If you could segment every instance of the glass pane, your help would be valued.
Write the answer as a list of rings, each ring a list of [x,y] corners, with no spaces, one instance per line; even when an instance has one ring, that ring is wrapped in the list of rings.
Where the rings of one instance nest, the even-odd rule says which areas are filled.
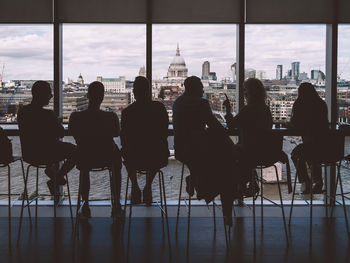
[[[101,106],[104,110],[116,112],[120,119],[122,109],[126,107],[134,100],[132,90],[134,78],[140,74],[140,69],[144,69],[146,62],[146,25],[117,24],[63,24],[63,121],[67,123],[72,112],[86,109],[88,102],[86,95],[89,83],[97,80],[102,82],[105,87],[105,96]],[[110,199],[108,171],[90,174],[91,184],[90,198],[93,200]],[[70,174],[70,180],[72,187],[72,197],[76,199],[79,172],[76,168]],[[123,165],[122,176],[123,180],[122,187],[122,193],[125,193],[126,175],[125,167]],[[64,137],[65,142],[75,143],[74,137]],[[118,136],[115,140],[120,148],[120,140]],[[124,195],[120,198],[124,199]]]
[[[20,106],[31,102],[31,87],[36,80],[45,80],[53,84],[53,28],[49,25],[0,25],[0,123],[12,123],[17,121],[17,111]]]
[[[146,29],[145,25],[111,24],[106,25],[88,24],[63,24],[63,31],[63,121],[68,122],[71,112],[85,109],[87,105],[86,91],[89,83],[97,80],[102,82],[105,86],[106,92],[104,100],[101,106],[104,110],[114,111],[120,116],[121,110],[127,106],[133,99],[132,89],[134,78],[139,75],[140,68],[144,67],[146,63]]]
[[[315,85],[316,89],[321,97],[325,100],[325,59],[326,29],[326,25],[246,25],[245,75],[245,78],[255,77],[262,81],[267,91],[267,99],[273,118],[276,127],[285,125],[290,120],[293,104],[297,97],[298,86],[303,82],[310,82]],[[264,192],[270,199],[278,199],[278,193],[275,176],[269,176],[271,172],[267,171],[264,180],[274,184],[266,184]],[[295,146],[302,142],[300,137],[284,137],[283,146],[286,153],[290,156],[291,152]],[[286,182],[286,170],[285,165],[277,167],[282,174],[282,180]],[[285,198],[291,198],[291,195],[287,195],[287,186],[285,183],[282,189]],[[295,174],[295,168],[290,158],[293,181]],[[297,193],[302,185],[297,184]],[[315,198],[322,198],[320,195]],[[297,194],[296,198],[300,198]]]
[[[153,44],[152,63],[153,73],[152,88],[153,98],[163,102],[168,112],[170,122],[172,122],[172,108],[174,101],[184,92],[184,81],[186,77],[194,75],[201,78],[204,86],[205,96],[208,100],[214,113],[220,121],[224,121],[223,117],[224,109],[221,105],[225,98],[224,93],[228,95],[234,105],[235,103],[235,76],[233,73],[236,60],[236,25],[232,24],[224,25],[195,25],[191,24],[181,25],[166,25],[153,25]],[[163,169],[166,180],[171,183],[166,185],[168,198],[170,200],[176,200],[178,197],[182,164],[175,160],[172,156],[167,167]],[[174,154],[173,145],[173,137],[168,137],[169,147],[172,155]],[[185,168],[185,177],[190,172]]]
[[[339,25],[338,30],[338,69],[337,92],[338,114],[338,118],[339,124],[350,124],[350,59],[350,25]],[[342,173],[344,191],[349,193],[350,189],[349,179],[348,181],[350,171],[350,162],[346,161],[341,168],[341,175]],[[350,137],[345,137],[345,155],[350,155]],[[340,194],[340,190],[338,186],[338,191]]]

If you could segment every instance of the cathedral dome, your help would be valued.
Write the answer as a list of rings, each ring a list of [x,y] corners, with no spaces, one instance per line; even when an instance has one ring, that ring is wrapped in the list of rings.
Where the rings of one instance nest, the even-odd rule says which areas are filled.
[[[180,53],[179,46],[177,46],[176,55],[173,59],[171,63],[171,65],[181,65],[186,66],[185,61],[181,56]]]
[[[168,69],[167,78],[170,79],[183,79],[187,77],[188,70],[187,70],[186,66],[185,61],[180,55],[179,45],[177,45],[176,55],[173,59]]]

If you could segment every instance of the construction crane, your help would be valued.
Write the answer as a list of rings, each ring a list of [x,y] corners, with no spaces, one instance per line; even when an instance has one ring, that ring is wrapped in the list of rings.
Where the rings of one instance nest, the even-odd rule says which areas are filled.
[[[0,75],[0,88],[3,88],[3,76],[4,72],[5,64],[3,64],[2,71]]]

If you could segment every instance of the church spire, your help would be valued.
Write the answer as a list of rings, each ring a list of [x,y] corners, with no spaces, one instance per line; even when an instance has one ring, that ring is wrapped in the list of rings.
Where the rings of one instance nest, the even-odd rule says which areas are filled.
[[[180,52],[179,45],[177,42],[176,56],[180,56]]]

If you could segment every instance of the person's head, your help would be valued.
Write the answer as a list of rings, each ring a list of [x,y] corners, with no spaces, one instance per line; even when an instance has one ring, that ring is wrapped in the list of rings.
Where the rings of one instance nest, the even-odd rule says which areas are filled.
[[[184,83],[185,89],[185,93],[188,95],[195,97],[202,97],[204,92],[203,89],[203,85],[200,79],[201,78],[199,78],[195,76],[191,76],[187,78],[186,79]]]
[[[298,89],[298,99],[306,102],[319,99],[319,96],[313,84],[305,82],[306,83],[301,83]]]
[[[44,81],[37,81],[33,84],[32,89],[32,103],[36,104],[42,107],[48,105],[51,98],[52,98],[52,94],[50,85],[48,82]]]
[[[133,87],[133,91],[136,101],[146,101],[151,99],[150,92],[150,87],[148,79],[142,76],[139,76],[135,78],[135,79]]]
[[[89,105],[92,106],[100,106],[104,98],[104,86],[101,82],[97,81],[95,81],[89,84],[88,90],[87,97],[89,101]]]
[[[266,99],[266,91],[263,84],[260,80],[253,78],[248,78],[244,83],[244,94],[248,105],[249,104],[265,103]]]

